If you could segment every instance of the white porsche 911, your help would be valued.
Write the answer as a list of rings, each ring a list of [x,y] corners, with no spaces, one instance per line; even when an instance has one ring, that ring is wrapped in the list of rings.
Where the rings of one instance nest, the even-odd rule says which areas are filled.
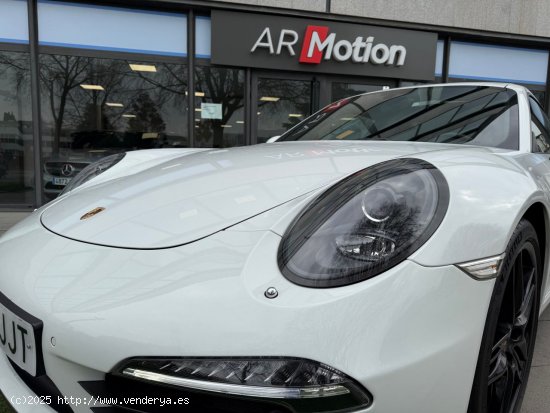
[[[550,187],[550,125],[545,113],[526,89],[514,85],[473,83],[402,88],[360,95],[334,103],[303,121],[273,143],[230,149],[193,149],[140,151],[108,157],[82,171],[59,198],[41,208],[0,238],[0,349],[0,389],[18,412],[72,412],[330,413],[518,413],[526,387],[540,314],[550,301],[548,270]]]

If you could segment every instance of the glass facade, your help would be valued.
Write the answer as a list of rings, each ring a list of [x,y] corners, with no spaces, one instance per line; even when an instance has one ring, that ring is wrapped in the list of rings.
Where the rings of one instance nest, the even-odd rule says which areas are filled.
[[[280,135],[304,119],[311,114],[312,106],[312,82],[307,80],[272,79],[268,78],[259,78],[257,83],[258,91],[258,95],[256,115],[257,119],[257,143],[265,143],[269,138]]]
[[[148,54],[158,56],[186,57],[187,53],[187,15],[183,13],[165,12],[153,10],[144,10],[80,3],[61,2],[46,0],[38,0],[38,21],[39,43],[43,46],[53,46],[102,51]]]
[[[372,92],[386,88],[390,88],[385,86],[366,84],[351,83],[339,82],[332,82],[332,87],[331,94],[332,98],[331,100],[335,101],[349,97],[364,93]]]
[[[35,180],[33,167],[34,155],[32,125],[30,74],[29,54],[22,52],[0,52],[0,204],[11,205],[33,205]]]
[[[28,209],[36,207],[57,196],[71,179],[88,164],[109,154],[138,149],[191,147],[220,148],[265,142],[270,138],[281,134],[330,102],[389,87],[427,83],[422,80],[328,74],[304,71],[299,72],[250,67],[231,67],[214,64],[212,38],[214,19],[202,8],[197,16],[192,6],[170,4],[154,9],[141,9],[97,2],[78,3],[49,1],[1,0],[0,5],[0,209]],[[457,35],[444,34],[437,43],[433,82],[476,80],[512,81],[527,86],[545,109],[547,97],[548,50],[487,43],[474,42],[470,36],[466,42]],[[187,54],[192,49],[193,59]]]
[[[244,69],[221,68],[208,66],[196,66],[195,71],[195,89],[194,98],[195,104],[194,111],[195,147],[213,147],[218,148],[245,145],[245,80]]]
[[[449,81],[457,82],[464,81],[489,81],[520,84],[530,89],[540,102],[544,104],[546,97],[546,82],[548,71],[549,52],[545,50],[523,48],[481,43],[474,43],[459,41],[450,41],[448,77]],[[514,62],[522,62],[519,64]]]
[[[0,3],[0,42],[15,44],[29,44],[29,33],[27,21],[28,17],[27,2],[19,0],[2,0]]]
[[[42,125],[43,188],[46,199],[54,198],[72,178],[87,165],[104,156],[119,152],[140,149],[189,146],[187,122],[187,67],[181,64],[143,62],[131,60],[104,59],[76,56],[42,54],[40,58],[40,86]]]

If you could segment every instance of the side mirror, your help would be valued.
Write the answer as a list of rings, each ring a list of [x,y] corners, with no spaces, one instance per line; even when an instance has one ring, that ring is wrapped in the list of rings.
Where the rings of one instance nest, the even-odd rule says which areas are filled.
[[[272,143],[277,141],[280,137],[280,135],[275,135],[277,136],[274,136],[270,138],[265,142],[267,143]]]

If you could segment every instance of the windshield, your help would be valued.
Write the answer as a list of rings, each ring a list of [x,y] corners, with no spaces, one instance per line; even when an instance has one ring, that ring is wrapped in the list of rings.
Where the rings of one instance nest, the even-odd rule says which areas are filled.
[[[302,122],[282,136],[278,141],[331,140],[370,140],[431,142],[453,144],[467,144],[518,150],[519,146],[517,97],[515,92],[505,88],[481,86],[434,86],[391,90],[365,94],[341,100],[326,107]]]

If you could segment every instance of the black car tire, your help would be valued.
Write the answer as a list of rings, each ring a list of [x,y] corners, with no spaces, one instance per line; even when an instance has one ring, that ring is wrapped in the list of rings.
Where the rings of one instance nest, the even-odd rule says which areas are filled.
[[[505,257],[495,284],[484,329],[469,405],[468,413],[519,413],[525,392],[534,350],[540,304],[540,289],[542,270],[539,241],[533,225],[523,218],[516,228],[508,244]]]

